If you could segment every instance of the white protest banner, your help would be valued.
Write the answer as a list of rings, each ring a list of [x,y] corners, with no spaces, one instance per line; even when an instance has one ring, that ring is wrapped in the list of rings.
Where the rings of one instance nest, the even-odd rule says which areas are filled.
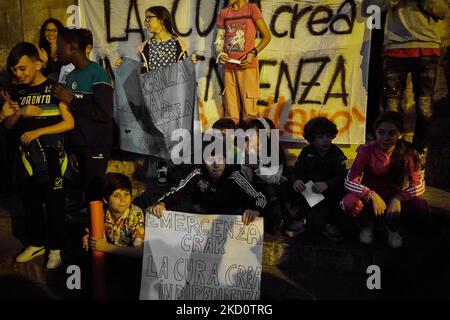
[[[153,124],[163,135],[166,148],[169,154],[173,146],[180,141],[171,141],[171,134],[177,129],[184,129],[189,132],[193,132],[193,125],[194,109],[196,98],[196,82],[194,65],[190,58],[167,67],[141,74],[139,79],[144,105],[151,117]]]
[[[302,140],[302,128],[309,119],[323,114],[338,125],[338,133],[335,142],[343,144],[360,144],[365,142],[367,90],[371,30],[367,28],[361,13],[361,0],[260,0],[255,2],[260,7],[265,21],[272,35],[272,42],[258,55],[260,72],[260,115],[271,119],[280,130],[280,140],[293,142]],[[222,69],[215,61],[214,43],[217,29],[215,25],[219,11],[223,6],[224,0],[166,0],[163,4],[170,11],[174,21],[174,29],[189,46],[189,53],[197,53],[200,58],[196,65],[198,106],[202,129],[210,128],[217,119],[223,116],[222,94],[223,90]],[[119,56],[140,60],[136,47],[149,36],[143,22],[146,8],[162,4],[160,0],[79,0],[83,20],[94,35],[94,49],[98,58],[113,65]]]
[[[114,116],[119,128],[120,148],[125,151],[148,155],[157,156],[163,158],[167,158],[166,149],[164,146],[164,140],[161,133],[154,127],[151,116],[147,108],[145,108],[139,82],[140,63],[132,59],[124,58],[122,63],[115,73],[115,93],[114,98],[115,108]]]
[[[249,225],[245,227],[240,215],[204,215],[167,211],[159,220],[155,215],[146,214],[146,224],[140,300],[258,300],[260,296],[260,288],[262,267],[263,231],[263,218],[258,218]]]

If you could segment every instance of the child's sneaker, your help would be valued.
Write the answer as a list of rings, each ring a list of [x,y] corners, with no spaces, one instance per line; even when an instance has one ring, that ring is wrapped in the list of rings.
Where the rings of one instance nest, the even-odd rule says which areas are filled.
[[[16,257],[15,261],[19,263],[27,262],[33,259],[38,256],[43,255],[45,252],[45,247],[43,246],[41,247],[29,246],[26,248]]]
[[[388,227],[387,231],[388,239],[388,245],[392,248],[398,248],[402,247],[403,243],[402,237],[401,236],[398,231],[391,231]]]
[[[343,239],[343,238],[340,232],[336,226],[329,224],[324,225],[323,234],[324,235],[328,238],[333,241],[342,241]]]
[[[61,252],[60,250],[50,250],[49,256],[48,259],[46,266],[47,269],[53,269],[57,268],[62,265]]]
[[[294,238],[298,236],[298,235],[306,230],[305,226],[306,224],[306,219],[303,218],[303,219],[295,221],[289,225],[289,226],[286,231],[286,235],[289,237]]]
[[[368,226],[370,227],[364,227],[361,231],[359,237],[360,242],[367,245],[372,244],[374,240],[374,233],[373,226]]]

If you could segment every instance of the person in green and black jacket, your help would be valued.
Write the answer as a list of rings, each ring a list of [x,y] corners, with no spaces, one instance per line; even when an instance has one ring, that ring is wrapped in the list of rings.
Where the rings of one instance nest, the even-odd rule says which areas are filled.
[[[66,89],[61,85],[54,86],[53,91],[54,95],[69,105],[75,119],[75,128],[68,137],[67,146],[70,157],[70,163],[75,172],[81,172],[86,201],[101,200],[101,181],[106,171],[112,146],[113,132],[113,92],[112,81],[104,69],[98,64],[89,60],[86,55],[86,48],[89,43],[84,29],[71,29],[65,28],[61,33],[58,43],[58,54],[60,61],[64,64],[72,63],[76,68],[66,76]]]

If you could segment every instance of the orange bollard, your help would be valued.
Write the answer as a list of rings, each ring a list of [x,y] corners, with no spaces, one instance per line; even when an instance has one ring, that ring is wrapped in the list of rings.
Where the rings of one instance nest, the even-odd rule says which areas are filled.
[[[105,277],[105,264],[106,256],[104,252],[96,251],[92,251],[92,281],[94,293],[94,298],[98,300],[106,300],[107,298],[106,282]],[[102,239],[104,232],[104,220],[103,201],[93,201],[89,203],[90,205],[91,235],[96,239]]]

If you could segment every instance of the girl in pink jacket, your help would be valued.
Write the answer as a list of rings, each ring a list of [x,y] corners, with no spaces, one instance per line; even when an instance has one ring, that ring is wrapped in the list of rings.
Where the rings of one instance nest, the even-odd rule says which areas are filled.
[[[405,216],[414,216],[428,211],[428,206],[426,201],[420,197],[425,192],[425,185],[423,173],[420,167],[417,152],[403,137],[405,131],[403,117],[398,112],[388,111],[381,114],[376,120],[374,125],[376,140],[361,147],[351,168],[345,180],[345,188],[350,192],[343,197],[342,206],[345,211],[361,219],[362,228],[359,239],[363,244],[372,244],[374,237],[374,229],[375,221],[384,224],[387,230],[388,244],[394,248],[401,247],[403,242],[398,229]]]

